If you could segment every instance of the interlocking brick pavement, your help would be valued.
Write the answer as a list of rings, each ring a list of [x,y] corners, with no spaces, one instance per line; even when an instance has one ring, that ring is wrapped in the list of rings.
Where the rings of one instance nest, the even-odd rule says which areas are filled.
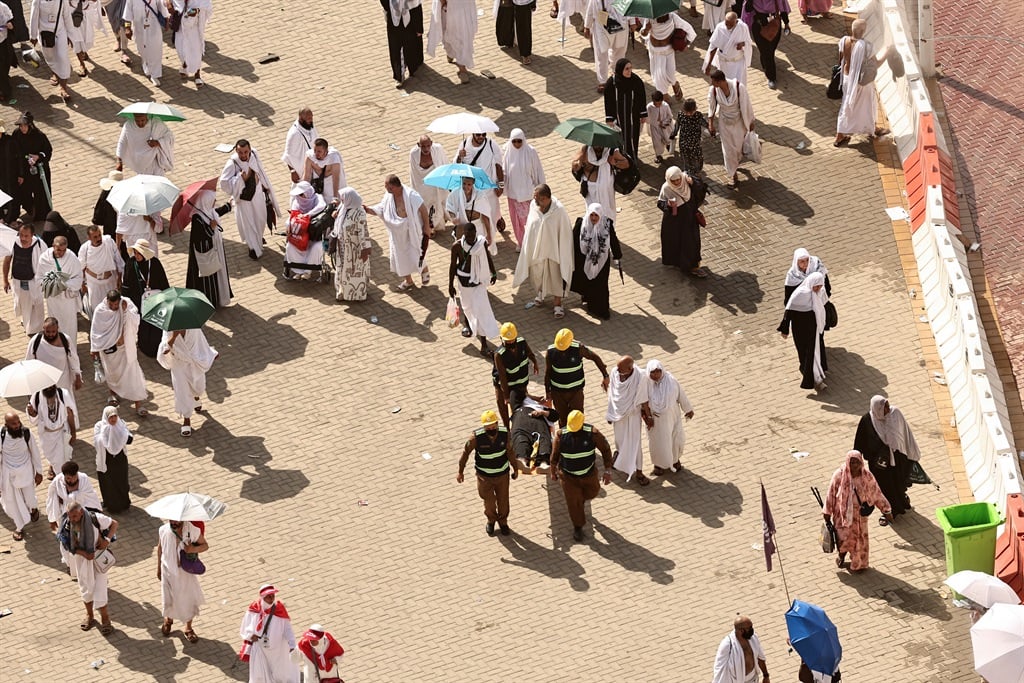
[[[962,192],[961,212],[983,242],[982,258],[995,305],[995,313],[1017,385],[1009,384],[1010,401],[1020,402],[1019,387],[1024,386],[1024,281],[1018,255],[1024,244],[1024,230],[1019,219],[1024,207],[1018,187],[1024,177],[1014,138],[1024,119],[1024,85],[1018,75],[1024,63],[1024,46],[1016,29],[1024,19],[1024,6],[1015,3],[998,15],[990,15],[975,4],[958,0],[935,6],[934,22],[936,60],[941,74],[937,81],[946,114],[946,125],[954,140],[958,173],[958,192]],[[973,55],[987,55],[987,59],[974,59]]]
[[[238,622],[260,583],[276,582],[299,630],[320,621],[345,645],[344,676],[349,681],[705,681],[717,646],[738,611],[752,615],[777,679],[793,678],[799,661],[786,653],[782,572],[763,569],[758,481],[769,490],[790,595],[824,605],[844,636],[846,675],[852,680],[973,681],[966,613],[952,607],[943,587],[943,545],[932,510],[957,501],[915,326],[870,143],[832,149],[836,106],[822,97],[841,18],[800,25],[781,43],[779,91],[768,91],[756,70],[749,79],[766,158],[731,195],[721,185],[720,153],[706,148],[713,185],[703,252],[712,277],[696,283],[658,264],[658,215],[653,205],[662,172],[647,165],[639,191],[619,201],[626,284],[612,280],[612,320],[594,322],[572,297],[564,324],[611,363],[622,353],[663,360],[695,403],[682,472],[640,489],[617,478],[593,504],[594,539],[573,545],[560,491],[535,475],[512,483],[512,538],[488,538],[473,484],[455,484],[456,459],[481,410],[493,405],[488,366],[442,319],[446,296],[440,283],[400,294],[388,269],[382,225],[371,218],[373,286],[365,303],[337,304],[326,284],[283,282],[279,277],[280,236],[259,263],[250,262],[228,218],[228,250],[235,305],[216,314],[206,333],[222,355],[211,373],[207,409],[190,440],[179,437],[167,373],[143,358],[153,400],[129,453],[136,508],[121,517],[119,564],[111,573],[113,636],[79,632],[78,590],[59,569],[53,540],[41,523],[30,526],[28,540],[0,556],[0,602],[14,613],[0,621],[3,680],[245,681],[245,667],[236,661]],[[432,117],[464,109],[493,116],[505,132],[521,126],[540,151],[551,185],[574,215],[583,210],[567,168],[574,146],[549,133],[560,118],[601,114],[588,46],[571,28],[563,49],[543,6],[535,16],[535,58],[529,70],[495,47],[489,16],[482,17],[472,84],[457,86],[454,67],[432,58],[405,93],[391,88],[378,5],[366,0],[350,3],[219,4],[211,27],[205,92],[167,80],[160,92],[121,69],[101,38],[94,77],[71,84],[79,100],[70,110],[57,102],[42,71],[28,73],[31,90],[18,89],[19,106],[32,109],[54,143],[57,206],[80,227],[88,220],[99,179],[111,166],[120,106],[153,95],[183,108],[190,120],[176,125],[179,184],[219,173],[225,159],[213,145],[249,137],[273,171],[279,198],[288,178],[274,161],[298,106],[312,106],[320,130],[344,155],[349,180],[368,202],[377,201],[386,172],[405,174],[408,149]],[[916,510],[891,529],[872,528],[874,571],[855,577],[838,572],[816,546],[819,512],[807,489],[824,486],[850,444],[858,418],[875,392],[885,392],[909,417],[939,490],[914,488]],[[210,526],[205,609],[196,622],[200,644],[161,636],[154,547],[158,523],[140,509],[161,496],[189,488],[227,501],[228,513]],[[781,310],[783,276],[798,245],[823,257],[831,272],[842,324],[828,335],[831,389],[820,398],[800,392],[794,349],[774,332]],[[499,320],[513,319],[538,351],[559,327],[547,308],[523,310],[531,295],[511,292],[512,244],[501,243],[492,300]],[[183,282],[187,241],[161,237],[164,262],[173,283]],[[697,53],[679,56],[684,91],[706,106]],[[20,358],[25,340],[6,308],[0,326],[0,356]],[[98,418],[104,392],[90,382],[78,398],[87,424]],[[603,394],[589,368],[588,415],[602,428]],[[443,280],[446,238],[427,253],[438,280]],[[75,455],[92,474],[92,449],[82,442]],[[330,50],[306,45],[307,24]],[[629,54],[646,79],[646,54]],[[268,51],[282,57],[276,64],[255,65]],[[435,136],[451,152],[458,138]],[[53,671],[55,641],[60,643],[59,672]],[[798,462],[789,448],[812,452]]]

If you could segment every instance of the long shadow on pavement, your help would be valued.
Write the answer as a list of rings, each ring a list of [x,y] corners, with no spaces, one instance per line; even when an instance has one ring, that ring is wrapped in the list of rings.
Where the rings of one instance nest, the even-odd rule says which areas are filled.
[[[948,621],[953,618],[943,597],[934,589],[919,589],[897,577],[887,574],[873,567],[862,574],[854,575],[842,570],[837,572],[840,582],[855,589],[862,597],[885,600],[892,608],[912,614],[927,616],[942,621]]]
[[[914,510],[910,510],[905,514],[897,517],[896,523],[889,526],[904,542],[893,542],[894,547],[904,550],[911,551],[939,560],[945,557],[944,537],[938,525]]]
[[[773,178],[759,175],[754,178],[748,170],[740,170],[741,177],[744,173],[748,178],[740,180],[740,191],[734,194],[736,208],[744,210],[751,209],[755,203],[774,213],[787,218],[790,224],[798,226],[806,226],[809,219],[814,217],[815,211],[800,195],[790,190],[781,182]]]
[[[823,410],[835,413],[844,413],[856,415],[864,414],[869,406],[871,396],[882,392],[888,385],[887,376],[881,371],[871,366],[867,365],[863,357],[842,347],[830,347],[826,338],[826,356],[828,363],[827,379],[828,389],[823,393],[810,395],[811,400],[821,402]]]
[[[500,558],[502,563],[528,569],[553,579],[565,579],[574,591],[581,592],[589,590],[591,584],[584,578],[585,570],[583,566],[566,553],[559,550],[546,548],[517,533],[513,532],[510,536],[499,536],[500,543],[513,555],[512,559]]]
[[[586,544],[598,554],[629,571],[648,574],[653,582],[663,585],[671,584],[675,579],[669,572],[677,566],[673,560],[659,556],[640,545],[630,541],[620,534],[593,518],[595,537]],[[597,533],[606,541],[602,543],[597,540]]]
[[[680,472],[662,477],[654,478],[651,485],[637,488],[638,494],[648,502],[668,505],[678,511],[701,520],[704,525],[714,529],[724,527],[723,517],[730,515],[734,516],[742,513],[743,495],[739,488],[731,482],[716,482],[705,479],[695,472],[685,468]]]

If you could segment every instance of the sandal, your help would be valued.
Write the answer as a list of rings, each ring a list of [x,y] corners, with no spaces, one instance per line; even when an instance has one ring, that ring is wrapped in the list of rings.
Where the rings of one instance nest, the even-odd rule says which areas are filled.
[[[185,637],[189,643],[197,643],[199,639],[193,630],[190,629],[184,632]]]
[[[635,474],[635,478],[639,485],[646,486],[650,484],[650,480],[642,471],[638,470]]]
[[[690,273],[691,276],[696,277],[700,279],[706,279],[708,276],[706,272],[702,268],[698,267],[691,270]]]
[[[100,633],[105,636],[111,634],[114,630],[112,625],[109,621],[100,624],[99,629]]]
[[[673,464],[672,469],[676,472],[681,472],[683,468],[684,467],[680,464],[682,463],[678,461]]]
[[[197,89],[201,89],[205,86],[205,82],[199,77],[198,76],[195,80],[195,85]]]
[[[652,476],[662,476],[667,473],[667,470],[657,466],[655,466],[652,471]]]
[[[166,637],[170,635],[172,624],[165,621],[161,626],[160,630],[163,636]]]
[[[429,285],[430,281],[431,281],[431,277],[429,272],[425,272],[421,274],[421,285],[424,286]]]
[[[120,60],[123,65],[130,67],[132,64],[131,58],[126,54],[122,54]]]
[[[557,1],[553,3],[552,7],[549,12],[549,16],[552,18],[558,18],[559,6]]]
[[[879,520],[879,526],[883,527],[887,527],[890,523],[888,521],[885,517],[880,517]]]
[[[112,395],[107,400],[107,406],[118,407],[119,405],[119,400],[116,396]]]
[[[187,425],[183,425],[180,430],[181,437],[189,437],[192,432],[191,426]]]
[[[149,413],[150,412],[146,409],[141,407],[136,410],[137,415],[142,418],[148,417]]]
[[[90,618],[83,621],[80,625],[80,629],[83,631],[88,631],[90,630],[99,623],[94,619]]]
[[[461,335],[465,338],[469,338],[473,336],[472,331],[469,327],[464,327],[461,332]]]
[[[15,541],[19,541],[19,542],[24,540],[24,533],[21,531],[16,531],[12,533],[12,539]]]
[[[554,306],[554,317],[559,319],[563,318],[565,314],[562,306]]]
[[[837,148],[846,145],[850,140],[852,136],[845,135],[834,141],[833,146]]]
[[[398,287],[398,291],[404,292],[408,291],[414,288],[414,285],[408,282],[403,281]]]

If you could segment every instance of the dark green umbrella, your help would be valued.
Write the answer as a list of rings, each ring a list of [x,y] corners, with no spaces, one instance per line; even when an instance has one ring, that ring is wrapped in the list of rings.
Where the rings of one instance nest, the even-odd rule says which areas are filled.
[[[561,123],[555,128],[555,132],[567,139],[577,141],[590,146],[607,147],[612,147],[620,144],[620,135],[615,129],[605,124],[588,119],[576,118],[569,118]]]
[[[617,0],[611,5],[625,16],[630,16],[654,19],[671,13],[677,11],[680,7],[678,0]]]
[[[198,329],[202,327],[215,311],[214,306],[202,292],[192,289],[172,287],[147,298],[143,303],[142,320],[164,330]]]

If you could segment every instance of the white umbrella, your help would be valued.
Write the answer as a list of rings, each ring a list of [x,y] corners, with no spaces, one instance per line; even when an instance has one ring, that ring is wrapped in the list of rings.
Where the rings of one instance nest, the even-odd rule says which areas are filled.
[[[0,207],[5,205],[13,199],[11,196],[0,190]]]
[[[996,603],[971,628],[971,634],[975,665],[975,671],[990,683],[1024,683],[1024,605],[1011,605]]]
[[[185,120],[185,116],[178,110],[174,107],[166,104],[154,102],[138,102],[127,106],[120,111],[117,116],[123,118],[130,118],[136,114],[144,114],[152,118],[157,118],[166,121],[181,121]]]
[[[164,177],[160,176],[142,174],[131,177],[115,185],[107,197],[107,201],[116,210],[127,215],[150,215],[158,213],[163,210],[172,207],[180,192],[179,188]]]
[[[0,225],[0,252],[11,253],[13,246],[18,239],[18,231],[4,225]]]
[[[61,370],[41,361],[35,359],[16,361],[0,371],[0,396],[7,398],[21,396],[29,396],[37,391],[56,384],[63,374]]]
[[[964,570],[951,575],[944,583],[961,595],[986,608],[990,608],[997,603],[1016,605],[1020,604],[1021,600],[1010,586],[996,577],[982,572],[970,570]]]
[[[210,521],[225,512],[227,506],[222,502],[202,494],[188,492],[163,497],[145,508],[148,515],[158,518],[179,521]]]
[[[427,127],[428,132],[467,135],[475,133],[496,133],[500,128],[489,118],[465,112],[460,113],[443,116],[436,119]]]

